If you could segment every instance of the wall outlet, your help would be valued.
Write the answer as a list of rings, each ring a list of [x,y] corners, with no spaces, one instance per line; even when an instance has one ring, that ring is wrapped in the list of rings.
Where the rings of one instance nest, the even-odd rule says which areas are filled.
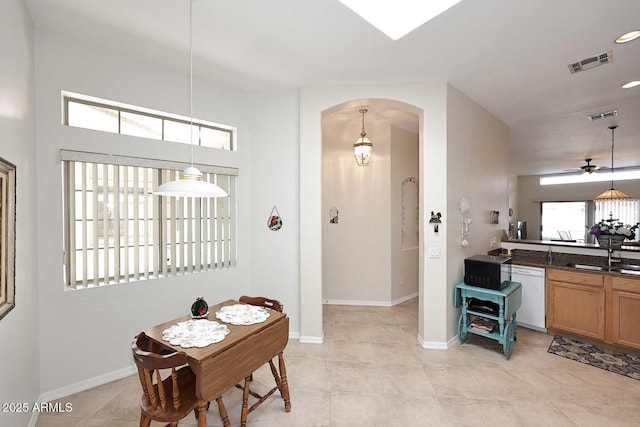
[[[439,258],[440,256],[440,247],[429,247],[428,254],[429,258]]]
[[[496,243],[496,237],[492,237],[490,240],[490,247],[493,247]]]

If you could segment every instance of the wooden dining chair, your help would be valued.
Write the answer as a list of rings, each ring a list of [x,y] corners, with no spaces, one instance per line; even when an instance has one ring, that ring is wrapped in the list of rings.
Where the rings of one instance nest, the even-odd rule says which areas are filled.
[[[143,332],[136,337],[131,346],[134,360],[137,366],[139,377],[143,392],[140,402],[141,412],[140,427],[149,427],[152,420],[163,422],[168,422],[170,426],[177,426],[179,420],[185,417],[189,412],[193,411],[197,418],[197,404],[195,376],[188,365],[185,352],[175,352],[167,354],[152,353],[150,341]],[[170,371],[169,375],[165,374],[166,378],[162,379],[162,373]]]
[[[278,367],[277,369],[272,359],[268,361],[269,365],[276,384],[277,385],[265,394],[261,395],[251,390],[249,385],[252,380],[252,374],[244,379],[244,386],[238,385],[235,386],[243,390],[243,398],[241,422],[242,427],[246,426],[246,422],[247,414],[251,412],[278,389],[282,398],[283,398],[286,412],[290,412],[291,406],[289,391],[287,381],[286,368],[282,351],[278,355]],[[263,307],[283,313],[283,304],[276,300],[262,297],[256,297],[242,296],[238,299],[240,303]],[[250,395],[259,400],[249,408],[248,405],[248,396]]]

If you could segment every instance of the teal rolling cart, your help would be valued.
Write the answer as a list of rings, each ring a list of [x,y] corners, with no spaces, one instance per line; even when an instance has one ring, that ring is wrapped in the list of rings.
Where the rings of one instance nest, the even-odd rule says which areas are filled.
[[[496,340],[503,346],[503,353],[508,360],[512,353],[514,341],[516,340],[516,311],[520,307],[522,293],[521,284],[517,282],[510,282],[510,284],[500,291],[471,286],[461,283],[455,286],[454,307],[463,307],[458,324],[458,338],[461,344],[466,342],[470,333]],[[494,303],[498,305],[499,313],[496,315],[468,308],[468,302],[471,298]],[[471,315],[498,322],[495,331],[487,332],[471,328],[470,324],[472,320]]]

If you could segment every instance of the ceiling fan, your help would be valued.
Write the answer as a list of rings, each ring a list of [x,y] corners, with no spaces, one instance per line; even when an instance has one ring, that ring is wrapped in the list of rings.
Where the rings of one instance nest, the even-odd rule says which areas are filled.
[[[586,173],[590,174],[596,171],[607,167],[598,166],[594,164],[590,164],[593,159],[589,158],[585,159],[586,164],[581,166],[580,169],[585,173]]]

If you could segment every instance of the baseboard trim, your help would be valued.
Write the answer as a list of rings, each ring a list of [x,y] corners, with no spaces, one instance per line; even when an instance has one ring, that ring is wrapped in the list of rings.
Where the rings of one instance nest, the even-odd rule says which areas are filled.
[[[137,370],[135,364],[127,367],[101,375],[66,386],[41,394],[39,398],[39,402],[48,402],[102,385],[108,383],[121,379],[134,374]]]
[[[359,306],[388,307],[392,307],[399,304],[414,298],[418,296],[417,292],[411,294],[392,301],[359,300],[348,300],[330,299],[326,299],[322,302],[326,305],[336,305]]]
[[[454,344],[457,339],[457,335],[453,337],[453,338],[446,342],[424,341],[421,336],[417,336],[417,340],[421,347],[425,349],[429,349],[446,350]]]
[[[135,365],[132,365],[127,367],[88,379],[41,394],[36,401],[39,406],[42,402],[49,402],[80,392],[105,384],[127,377],[137,372]],[[35,427],[38,419],[40,412],[33,412],[27,427]]]
[[[392,301],[392,306],[394,306],[410,300],[419,296],[418,292],[414,292],[414,293],[408,295]]]
[[[300,336],[299,332],[290,332],[289,335],[289,339],[291,339],[295,340],[300,338]]]
[[[300,336],[299,338],[299,342],[303,344],[323,344],[324,342],[324,333],[320,336]]]

